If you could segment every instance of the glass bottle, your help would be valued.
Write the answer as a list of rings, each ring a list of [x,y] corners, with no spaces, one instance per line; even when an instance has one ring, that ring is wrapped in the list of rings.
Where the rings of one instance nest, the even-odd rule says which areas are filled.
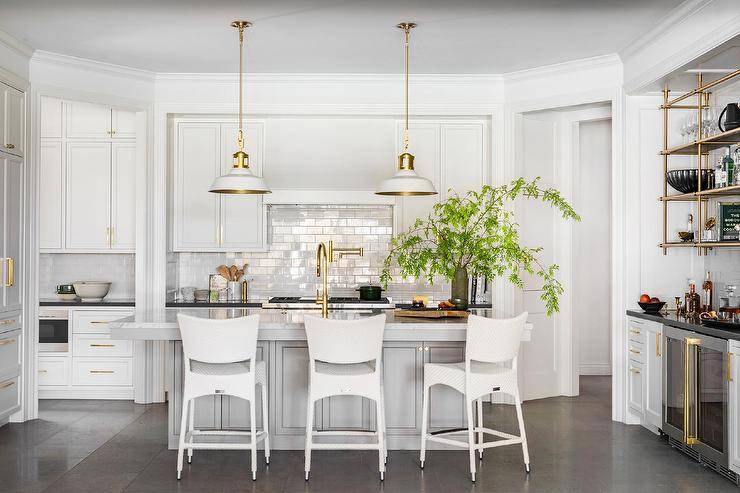
[[[715,170],[715,188],[722,188],[727,186],[726,179],[726,173],[725,173],[721,158],[718,158]]]
[[[735,184],[735,163],[731,155],[730,151],[730,147],[728,147],[722,162],[723,162],[723,167],[726,174],[726,181],[729,186]]]
[[[713,294],[713,284],[710,278],[710,273],[711,272],[707,271],[702,287],[702,312],[709,312],[713,310],[712,304]]]
[[[685,308],[686,306],[686,315],[689,317],[694,317],[699,315],[701,307],[701,299],[699,295],[696,291],[696,282],[693,280],[689,280],[689,291],[686,295]]]

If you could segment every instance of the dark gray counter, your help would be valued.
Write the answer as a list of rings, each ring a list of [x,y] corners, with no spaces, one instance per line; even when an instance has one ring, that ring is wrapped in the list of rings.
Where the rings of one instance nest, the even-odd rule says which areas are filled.
[[[39,306],[64,307],[102,307],[100,306],[109,307],[135,307],[135,302],[131,299],[104,299],[98,302],[83,302],[78,299],[73,301],[65,301],[54,298],[43,298],[39,300]]]
[[[664,316],[659,314],[649,314],[639,310],[626,310],[627,315],[633,317],[661,323],[665,325],[724,339],[736,340],[740,340],[740,330],[727,330],[720,328],[710,327],[703,325],[699,322],[694,321],[681,317],[677,317],[674,312]]]
[[[172,302],[167,302],[165,306],[168,308],[262,308],[262,302],[245,302],[247,303],[239,302],[186,302],[174,301]]]

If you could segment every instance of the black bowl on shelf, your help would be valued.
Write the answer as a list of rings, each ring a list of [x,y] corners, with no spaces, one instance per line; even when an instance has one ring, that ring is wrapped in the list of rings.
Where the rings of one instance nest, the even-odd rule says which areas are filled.
[[[681,169],[679,170],[671,170],[666,173],[666,178],[669,185],[679,192],[686,194],[698,191],[698,169]],[[702,177],[701,190],[707,190],[714,187],[714,170],[702,170]]]
[[[649,303],[638,302],[638,304],[645,312],[652,313],[656,313],[660,311],[664,306],[667,302],[647,302]]]

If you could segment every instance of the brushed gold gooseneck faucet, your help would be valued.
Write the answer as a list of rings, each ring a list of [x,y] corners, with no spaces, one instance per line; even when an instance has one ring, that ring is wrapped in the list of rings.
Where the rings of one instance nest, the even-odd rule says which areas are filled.
[[[334,253],[336,252],[340,260],[345,256],[358,256],[362,257],[364,254],[364,248],[360,247],[342,248],[333,248],[333,241],[329,241],[328,246],[322,242],[318,245],[317,250],[316,260],[317,265],[316,270],[317,277],[322,278],[322,292],[320,297],[317,288],[316,304],[321,305],[322,318],[328,318],[329,309],[328,304],[329,297],[328,292],[328,269],[329,263],[335,261]]]

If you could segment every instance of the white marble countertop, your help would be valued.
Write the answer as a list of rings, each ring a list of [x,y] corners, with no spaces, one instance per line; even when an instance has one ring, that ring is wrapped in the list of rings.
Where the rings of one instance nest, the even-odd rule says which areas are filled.
[[[173,341],[181,339],[177,321],[177,314],[181,313],[211,319],[231,318],[256,314],[260,315],[258,340],[306,340],[303,320],[306,314],[319,315],[319,310],[290,310],[251,308],[164,308],[150,311],[137,311],[134,316],[109,323],[112,339]],[[387,317],[384,341],[465,341],[466,335],[467,320],[463,318],[427,319],[394,316],[393,310],[336,310],[329,313],[331,319],[348,320],[371,316],[385,312]],[[508,315],[490,309],[473,309],[470,313],[491,318],[504,318]],[[527,341],[531,340],[532,323],[527,323],[522,340]]]

